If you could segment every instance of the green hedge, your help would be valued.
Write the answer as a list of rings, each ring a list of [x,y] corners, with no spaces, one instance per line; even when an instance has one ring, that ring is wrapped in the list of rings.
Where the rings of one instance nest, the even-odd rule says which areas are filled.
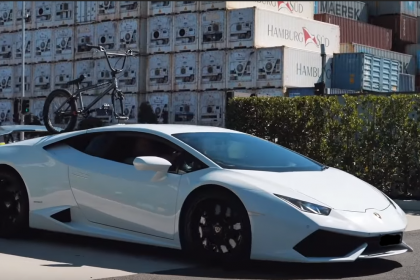
[[[348,172],[370,183],[394,198],[403,198],[420,199],[420,122],[417,118],[420,102],[420,95],[411,95],[371,96],[339,96],[320,97],[316,96],[289,98],[278,97],[270,98],[234,98],[229,101],[226,118],[226,124],[228,128],[251,134],[282,145],[325,164]]]

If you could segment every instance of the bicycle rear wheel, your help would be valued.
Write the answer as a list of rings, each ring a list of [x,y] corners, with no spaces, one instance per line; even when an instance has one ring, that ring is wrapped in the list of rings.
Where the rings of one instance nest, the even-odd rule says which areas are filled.
[[[48,96],[44,104],[43,111],[43,116],[44,124],[47,129],[50,133],[55,134],[73,131],[76,125],[77,121],[77,104],[75,99],[71,98],[71,93],[66,90],[58,89],[51,92]],[[61,131],[56,128],[61,128]]]

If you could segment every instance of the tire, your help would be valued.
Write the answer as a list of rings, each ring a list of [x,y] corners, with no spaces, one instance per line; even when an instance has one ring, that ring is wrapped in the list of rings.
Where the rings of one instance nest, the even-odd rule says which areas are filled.
[[[7,170],[0,170],[0,238],[8,238],[20,236],[27,232],[29,225],[29,200],[25,185],[19,176]]]
[[[43,116],[44,124],[48,131],[53,134],[57,134],[67,132],[73,131],[76,126],[77,120],[77,105],[75,99],[70,99],[69,102],[71,112],[73,112],[67,125],[65,129],[60,131],[53,127],[52,121],[49,116],[49,108],[51,104],[55,98],[64,98],[68,99],[72,96],[71,93],[66,90],[58,89],[51,92],[48,96],[44,104],[43,111]],[[67,109],[68,106],[64,105],[62,108]]]
[[[183,218],[183,225],[181,229],[181,241],[183,249],[194,258],[219,263],[223,265],[240,265],[249,260],[251,251],[252,236],[250,223],[247,211],[240,200],[233,194],[227,191],[218,190],[212,191],[206,190],[197,194],[188,205],[186,213]],[[210,216],[204,223],[201,216],[210,209],[214,209],[219,214],[212,218]],[[235,217],[233,222],[230,218],[224,220],[220,219],[225,212],[225,219],[229,212],[231,217]],[[218,209],[217,205],[221,206]],[[226,210],[229,208],[230,212]]]

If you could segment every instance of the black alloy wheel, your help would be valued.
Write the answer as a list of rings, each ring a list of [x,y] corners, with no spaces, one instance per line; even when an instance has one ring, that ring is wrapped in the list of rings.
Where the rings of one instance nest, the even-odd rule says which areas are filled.
[[[0,171],[0,237],[8,238],[13,237],[23,232],[28,225],[28,212],[29,206],[27,193],[22,181],[15,175],[9,172]]]
[[[246,210],[242,203],[237,197],[230,193],[225,191],[221,192],[217,191],[212,193],[206,192],[198,196],[192,203],[185,217],[186,219],[184,232],[186,249],[196,258],[201,258],[206,260],[219,261],[230,264],[239,263],[248,260],[250,256],[251,246],[251,231],[249,218]]]

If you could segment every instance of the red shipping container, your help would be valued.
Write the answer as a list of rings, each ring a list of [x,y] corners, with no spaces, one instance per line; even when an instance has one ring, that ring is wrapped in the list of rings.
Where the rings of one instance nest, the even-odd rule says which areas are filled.
[[[417,19],[418,18],[406,15],[400,14],[398,15],[386,15],[375,17],[370,20],[371,24],[391,29],[393,36],[393,43],[398,44],[417,44]]]
[[[314,17],[315,20],[337,25],[340,27],[340,43],[355,43],[377,48],[381,49],[390,50],[392,49],[392,30],[373,25],[366,23],[353,20],[328,14],[315,14]]]

